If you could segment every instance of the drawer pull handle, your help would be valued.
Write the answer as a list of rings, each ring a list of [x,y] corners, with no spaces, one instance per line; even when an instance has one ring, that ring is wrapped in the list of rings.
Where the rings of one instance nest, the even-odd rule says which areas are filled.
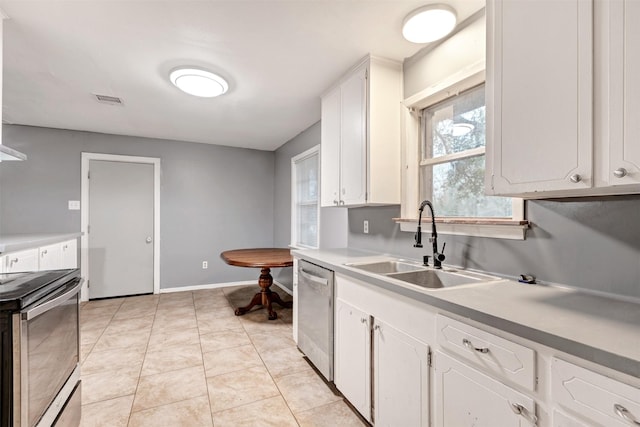
[[[614,410],[617,415],[621,418],[628,424],[634,426],[640,426],[640,422],[638,422],[632,414],[623,406],[619,404],[614,404]]]
[[[365,324],[363,323],[367,323],[367,319],[366,318],[362,318],[360,319],[361,323]]]
[[[474,346],[471,341],[465,338],[462,342],[465,347],[471,350],[481,353],[485,354],[489,352],[489,348],[484,347],[480,348]]]
[[[515,403],[510,403],[510,406],[512,410],[515,414],[519,415],[526,419],[531,425],[535,427],[537,424],[537,416],[533,414],[532,414],[523,406],[519,404]]]
[[[10,264],[18,263],[19,262],[19,258],[16,257],[16,258],[10,260]]]

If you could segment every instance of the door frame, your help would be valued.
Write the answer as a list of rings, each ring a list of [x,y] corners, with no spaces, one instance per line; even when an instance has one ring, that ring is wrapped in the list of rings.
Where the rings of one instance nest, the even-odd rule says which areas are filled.
[[[88,225],[89,219],[89,166],[91,160],[109,161],[131,163],[152,164],[154,169],[154,219],[153,242],[153,294],[158,294],[160,290],[160,171],[161,159],[159,158],[109,154],[81,152],[81,232],[82,230],[80,255],[81,261],[81,271],[85,281],[81,290],[81,301],[88,301],[90,295],[88,284],[90,280],[89,259],[89,255],[88,251],[89,247]]]

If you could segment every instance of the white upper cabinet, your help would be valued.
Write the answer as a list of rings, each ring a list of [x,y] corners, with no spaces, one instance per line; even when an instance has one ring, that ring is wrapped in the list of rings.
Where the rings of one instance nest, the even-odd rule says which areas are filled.
[[[368,57],[359,63],[329,91],[322,98],[321,117],[321,206],[350,206],[400,204],[400,137],[401,63],[373,57]]]
[[[593,72],[592,48],[593,44],[592,2],[583,0],[553,0],[541,2],[536,0],[514,1],[489,0],[487,6],[487,192],[498,195],[521,195],[530,193],[590,188],[592,184],[592,146]]]
[[[597,2],[598,10],[596,25],[602,25],[603,55],[603,63],[609,65],[608,73],[609,129],[608,138],[610,155],[605,179],[607,184],[613,186],[622,186],[631,185],[638,193],[640,180],[640,82],[638,78],[640,72],[640,4],[637,0]],[[607,74],[605,68],[602,74]]]
[[[640,193],[640,82],[637,78],[640,72],[640,28],[636,24],[640,18],[640,2],[629,0],[598,2],[587,0],[509,1],[489,0],[487,6],[487,159],[486,190],[488,194],[518,196],[530,198],[561,197]]]

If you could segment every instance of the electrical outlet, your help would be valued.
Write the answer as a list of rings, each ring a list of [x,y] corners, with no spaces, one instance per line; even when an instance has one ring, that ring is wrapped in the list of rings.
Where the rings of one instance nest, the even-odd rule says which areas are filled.
[[[202,269],[207,269],[208,267],[208,263],[207,261],[203,261],[202,264]]]
[[[363,232],[366,234],[370,233],[369,232],[369,222],[368,220],[364,220],[363,228]]]

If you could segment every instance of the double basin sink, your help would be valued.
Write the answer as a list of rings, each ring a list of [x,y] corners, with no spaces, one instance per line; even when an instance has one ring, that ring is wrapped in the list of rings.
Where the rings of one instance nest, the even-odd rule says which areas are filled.
[[[392,260],[367,263],[349,263],[344,265],[357,269],[371,273],[406,282],[423,288],[434,289],[442,289],[462,285],[477,284],[496,280],[500,279],[498,277],[472,272],[450,268],[436,269],[424,266],[419,264],[406,261]]]

